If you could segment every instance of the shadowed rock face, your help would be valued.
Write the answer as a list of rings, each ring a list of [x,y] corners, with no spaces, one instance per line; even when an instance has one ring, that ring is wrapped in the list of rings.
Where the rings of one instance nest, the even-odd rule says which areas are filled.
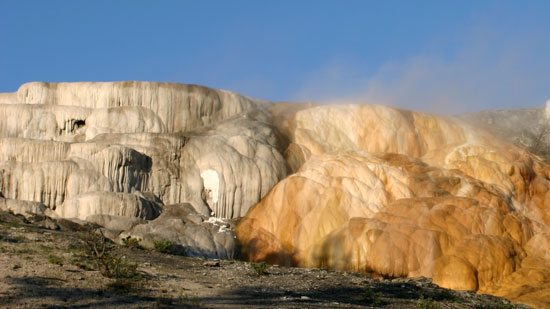
[[[23,84],[17,92],[0,96],[0,185],[1,207],[18,213],[35,212],[69,218],[99,222],[104,226],[131,226],[138,219],[149,221],[159,217],[163,222],[175,212],[164,213],[167,206],[184,203],[205,220],[212,216],[229,219],[241,217],[279,181],[287,175],[285,161],[279,150],[277,134],[269,124],[268,102],[252,99],[229,92],[191,85],[142,82],[86,83],[36,83]],[[234,244],[224,240],[220,250],[213,250],[220,241],[222,233],[234,240],[231,230],[213,231],[214,224],[194,228],[179,229],[181,240],[198,248],[204,246],[207,255],[231,257]],[[179,238],[169,237],[167,229],[163,235],[177,243]],[[157,234],[157,238],[162,239],[163,233]]]
[[[526,148],[531,152],[542,157],[547,163],[550,162],[550,101],[548,101],[545,108],[537,108],[513,110],[493,110],[461,115],[459,115],[459,118],[480,127],[494,135],[509,142],[519,145]]]
[[[266,260],[273,263],[310,267],[319,267],[366,272],[388,277],[430,276],[437,284],[454,289],[471,289],[507,297],[539,306],[547,306],[550,274],[548,270],[549,204],[548,195],[550,168],[539,159],[522,149],[497,139],[454,118],[436,116],[371,105],[314,107],[296,112],[288,121],[281,123],[290,143],[286,151],[287,160],[296,172],[276,185],[268,195],[252,208],[235,229],[247,258],[255,261]]]

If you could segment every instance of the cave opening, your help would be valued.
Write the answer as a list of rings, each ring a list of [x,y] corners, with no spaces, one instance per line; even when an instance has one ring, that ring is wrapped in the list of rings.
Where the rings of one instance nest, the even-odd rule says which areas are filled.
[[[71,132],[75,132],[86,125],[85,120],[75,120],[72,125],[72,129]]]

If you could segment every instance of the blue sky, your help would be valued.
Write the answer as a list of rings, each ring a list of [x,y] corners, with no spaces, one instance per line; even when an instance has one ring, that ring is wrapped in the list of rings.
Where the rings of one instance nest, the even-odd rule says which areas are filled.
[[[21,1],[0,0],[0,92],[15,91],[20,84],[30,81],[99,81],[140,80],[190,83],[231,90],[250,96],[277,101],[318,101],[341,102],[355,101],[388,104],[406,108],[451,113],[493,108],[514,108],[542,106],[550,96],[550,1],[321,1],[237,1],[127,1],[77,0]]]

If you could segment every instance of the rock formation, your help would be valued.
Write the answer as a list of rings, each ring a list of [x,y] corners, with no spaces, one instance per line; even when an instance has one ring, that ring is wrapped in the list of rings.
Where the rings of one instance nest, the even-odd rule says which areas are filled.
[[[131,228],[121,226],[122,233],[118,237],[121,239],[138,239],[143,247],[151,249],[155,247],[155,242],[162,241],[169,241],[172,245],[171,251],[181,254],[191,256],[199,256],[213,258],[233,259],[238,256],[238,249],[237,242],[231,228],[234,224],[231,220],[202,216],[196,213],[192,207],[188,204],[167,205],[163,213],[157,218],[148,222],[136,222],[137,224],[130,223]],[[112,218],[108,218],[107,222],[112,222]]]
[[[463,120],[483,129],[500,138],[526,148],[531,152],[542,157],[547,163],[550,162],[550,99],[545,108],[535,108],[512,110],[492,110],[460,115],[458,117]]]
[[[435,283],[454,289],[471,289],[507,297],[538,306],[548,305],[550,271],[548,271],[549,209],[550,167],[523,149],[495,138],[455,118],[437,116],[372,105],[346,105],[342,106],[320,106],[298,111],[285,122],[280,123],[290,143],[286,151],[287,160],[296,172],[276,185],[262,201],[253,207],[236,228],[236,233],[243,246],[246,257],[251,260],[306,267],[318,267],[365,272],[387,277],[407,277],[424,276],[433,278]]]
[[[273,103],[199,86],[148,82],[116,82],[112,83],[27,83],[14,93],[0,94],[0,201],[0,209],[25,214],[37,214],[93,222],[104,227],[106,236],[117,241],[133,238],[149,249],[158,241],[170,241],[174,250],[190,255],[227,258],[237,257],[240,246],[244,259],[296,266],[327,268],[363,272],[384,277],[431,277],[436,284],[455,289],[472,289],[540,307],[550,306],[550,167],[546,162],[550,138],[546,114],[542,109],[488,112],[456,117],[439,116],[374,105],[346,105],[322,106],[317,104]]]
[[[148,236],[138,233],[138,226],[132,235],[146,242],[157,222],[164,223],[173,211],[165,211],[183,203],[187,205],[186,215],[193,212],[207,221],[210,216],[229,219],[243,216],[251,206],[258,202],[277,182],[286,176],[285,161],[279,150],[277,134],[269,124],[268,102],[248,98],[230,92],[190,85],[142,82],[116,82],[112,83],[30,83],[22,85],[17,92],[0,95],[0,157],[0,207],[18,213],[46,213],[54,216],[99,222],[105,227],[124,226],[124,229],[110,229],[119,233],[141,223]],[[168,220],[163,237],[183,246],[193,243],[197,253],[212,256],[232,257],[235,240],[227,241],[224,237],[234,239],[230,229],[221,230],[211,223],[195,228],[175,226],[171,229]],[[110,233],[114,239],[120,239],[116,234]],[[171,237],[174,232],[182,235]]]

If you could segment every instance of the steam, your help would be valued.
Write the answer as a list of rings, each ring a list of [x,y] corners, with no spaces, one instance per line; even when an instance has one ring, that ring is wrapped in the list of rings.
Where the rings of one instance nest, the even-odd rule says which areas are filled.
[[[469,112],[490,109],[505,109],[535,107],[543,107],[550,96],[550,62],[548,58],[550,47],[543,33],[519,31],[511,33],[503,29],[496,30],[478,26],[468,32],[457,51],[451,55],[435,52],[429,52],[411,57],[403,61],[389,61],[378,68],[370,75],[361,72],[361,67],[357,68],[342,60],[329,63],[319,71],[314,72],[295,96],[295,100],[331,103],[359,103],[382,104],[408,109],[450,114]]]

